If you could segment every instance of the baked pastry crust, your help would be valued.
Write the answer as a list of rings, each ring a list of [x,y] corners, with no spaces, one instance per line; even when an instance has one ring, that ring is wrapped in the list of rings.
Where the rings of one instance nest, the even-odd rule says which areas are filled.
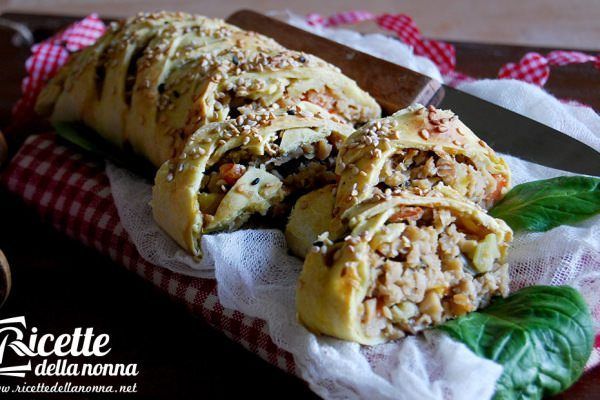
[[[353,124],[380,116],[380,108],[372,97],[358,87],[355,82],[342,74],[339,69],[314,56],[286,49],[267,37],[240,29],[221,20],[182,13],[163,13],[141,14],[124,22],[112,25],[108,32],[93,45],[74,55],[44,89],[38,98],[36,111],[54,121],[81,121],[118,146],[131,148],[158,166],[178,152],[191,134],[204,124],[221,121],[252,110],[251,106],[264,107],[276,104],[285,109],[303,100],[318,104]]]
[[[329,231],[332,219],[332,215],[335,199],[335,191],[336,185],[329,185],[301,196],[296,202],[291,212],[285,231],[286,242],[290,251],[295,255],[304,259],[315,243],[319,244],[319,236]]]
[[[189,138],[182,152],[162,165],[156,176],[152,202],[153,215],[158,224],[183,247],[196,256],[201,256],[200,240],[201,233],[235,229],[242,225],[251,214],[265,214],[273,206],[292,194],[313,189],[335,179],[331,171],[338,146],[353,130],[352,126],[312,103],[304,102],[295,107],[296,112],[292,115],[281,109],[256,110],[251,116],[240,116],[233,120],[208,124],[201,128]],[[238,169],[236,176],[228,181],[228,173],[221,168],[230,169],[234,167]]]
[[[368,122],[350,136],[341,149],[337,162],[336,173],[341,176],[336,195],[335,216],[343,220],[351,209],[365,200],[411,186],[425,191],[440,182],[452,187],[468,199],[486,207],[491,205],[509,190],[511,177],[509,168],[505,161],[480,139],[450,111],[415,105],[399,111],[389,117]]]
[[[401,337],[406,333],[415,333],[427,327],[485,306],[493,295],[506,295],[508,291],[508,269],[505,261],[507,248],[512,238],[512,230],[501,220],[495,219],[448,187],[439,186],[424,196],[408,191],[398,193],[386,199],[366,202],[352,210],[349,219],[349,233],[344,239],[334,240],[325,239],[323,245],[312,250],[306,257],[297,292],[297,308],[300,321],[311,331],[368,345],[377,344]]]

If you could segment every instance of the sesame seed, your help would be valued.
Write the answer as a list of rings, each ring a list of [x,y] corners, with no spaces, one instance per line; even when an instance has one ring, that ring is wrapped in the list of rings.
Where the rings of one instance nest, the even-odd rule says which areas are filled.
[[[430,137],[429,131],[427,129],[423,129],[419,131],[419,136],[426,140]]]

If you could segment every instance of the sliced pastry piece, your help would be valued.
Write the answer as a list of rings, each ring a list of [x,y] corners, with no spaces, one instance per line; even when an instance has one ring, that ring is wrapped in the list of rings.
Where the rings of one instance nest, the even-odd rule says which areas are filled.
[[[94,129],[105,138],[122,147],[131,148],[158,166],[178,152],[188,136],[207,123],[221,121],[274,104],[286,109],[303,100],[314,103],[352,123],[362,122],[379,116],[380,108],[372,98],[335,67],[316,57],[286,49],[267,37],[240,29],[221,20],[181,13],[163,13],[141,14],[122,23],[112,25],[108,32],[93,45],[72,56],[70,60],[48,84],[37,99],[36,111],[56,122],[79,121]]]
[[[345,238],[332,241],[325,237],[321,247],[314,248],[306,257],[297,292],[297,308],[300,321],[311,331],[369,345],[380,343],[402,337],[407,333],[413,333],[485,306],[494,295],[507,295],[509,279],[506,252],[512,237],[512,230],[501,220],[492,218],[481,208],[447,187],[439,186],[423,196],[404,191],[385,199],[366,202],[352,210],[349,220],[349,233]]]
[[[200,239],[201,233],[237,229],[253,214],[265,215],[270,209],[275,214],[287,205],[284,199],[335,182],[336,178],[333,170],[337,149],[345,138],[353,132],[353,127],[311,103],[303,102],[294,107],[295,113],[290,114],[280,108],[257,110],[252,115],[240,115],[236,119],[205,125],[190,137],[181,153],[163,164],[156,175],[152,204],[154,218],[161,227],[183,247],[196,256],[201,256]]]
[[[389,117],[369,122],[352,134],[340,151],[336,168],[340,181],[336,196],[335,216],[343,219],[352,208],[365,200],[411,186],[425,191],[440,182],[453,188],[468,199],[486,208],[502,197],[509,189],[511,176],[509,168],[505,161],[480,139],[450,111],[416,105],[395,113]]]

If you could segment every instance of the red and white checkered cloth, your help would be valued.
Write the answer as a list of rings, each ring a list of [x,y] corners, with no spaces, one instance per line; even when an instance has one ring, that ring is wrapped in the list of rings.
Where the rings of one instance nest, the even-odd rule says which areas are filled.
[[[307,16],[308,23],[315,26],[333,27],[346,24],[354,24],[373,19],[380,27],[395,33],[399,39],[413,48],[415,54],[428,58],[435,63],[446,79],[447,83],[453,86],[474,79],[456,71],[456,55],[454,46],[444,42],[423,38],[419,29],[414,21],[410,16],[403,14],[384,14],[377,16],[365,11],[348,11],[325,17],[314,13]],[[541,86],[547,82],[550,74],[550,66],[560,66],[579,63],[594,62],[597,68],[600,69],[600,57],[574,51],[553,51],[544,56],[538,53],[528,53],[518,62],[505,64],[498,73],[498,77],[502,79],[517,79]]]
[[[26,62],[27,77],[22,81],[22,97],[13,108],[13,122],[18,122],[28,119],[33,113],[33,107],[38,96],[45,83],[56,74],[60,67],[66,63],[70,54],[80,50],[94,43],[106,30],[104,23],[100,20],[97,14],[92,14],[82,20],[75,23],[48,39],[31,47],[32,54]]]
[[[354,24],[365,21],[373,20],[381,27],[396,34],[399,39],[413,48],[415,54],[427,57],[433,61],[438,67],[443,75],[454,71],[456,64],[455,51],[454,46],[447,43],[423,38],[419,29],[411,17],[404,14],[384,14],[377,16],[365,11],[350,11],[348,12],[338,13],[326,18],[314,13],[307,16],[308,23],[315,26],[333,27],[345,24]]]
[[[86,160],[82,154],[56,143],[54,133],[29,137],[0,178],[0,183],[36,209],[38,213],[58,230],[107,256],[151,282],[177,300],[186,304],[191,311],[204,317],[207,322],[264,359],[290,373],[297,374],[292,355],[278,348],[269,338],[264,321],[224,308],[218,301],[215,281],[183,276],[151,264],[142,259],[121,225],[111,194],[110,186],[102,165]],[[34,47],[32,56],[27,63],[28,77],[23,83],[24,97],[15,107],[15,118],[31,118],[34,101],[43,85],[67,59],[70,51],[78,50],[93,43],[106,29],[97,16],[91,15],[50,39]],[[311,22],[330,26],[372,19],[398,34],[400,38],[445,67],[446,71],[457,79],[469,79],[454,71],[454,48],[450,45],[423,39],[411,18],[400,15],[386,15],[375,17],[368,13],[351,12],[327,18],[312,16]],[[552,52],[546,56],[549,66],[574,62],[598,61],[595,57],[586,55],[587,59],[574,52]],[[588,365],[597,365],[600,361],[600,338],[597,338],[593,355]]]
[[[528,82],[540,86],[544,86],[550,75],[550,66],[562,66],[566,65],[590,62],[594,62],[596,67],[600,69],[600,57],[574,51],[553,51],[544,56],[535,52],[530,52],[524,55],[518,63],[506,63],[500,70],[498,76],[503,79],[516,79]]]

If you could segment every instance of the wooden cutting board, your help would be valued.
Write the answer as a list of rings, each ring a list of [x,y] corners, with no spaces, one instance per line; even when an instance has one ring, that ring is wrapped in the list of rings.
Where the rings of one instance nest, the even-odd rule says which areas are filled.
[[[107,319],[119,321],[119,341],[127,345],[126,354],[115,349],[116,356],[133,353],[139,358],[150,357],[145,342],[165,343],[165,338],[171,333],[169,327],[144,330],[146,342],[140,341],[140,324],[157,319],[155,308],[146,306],[152,301],[160,303],[162,307],[170,307],[163,302],[160,294],[150,291],[108,260],[98,260],[95,252],[56,235],[38,218],[0,189],[0,202],[3,212],[0,227],[24,227],[20,230],[0,229],[0,247],[6,250],[16,276],[15,292],[2,312],[11,315],[24,312],[37,315],[36,320],[43,320],[44,316],[52,317],[60,308],[60,320],[68,325],[72,321],[81,321],[83,314],[91,327],[106,324]],[[242,383],[239,390],[247,394],[277,394],[292,388],[294,392],[309,396],[308,390],[256,358],[247,359],[245,351],[240,351],[235,344],[212,337],[209,349],[196,344],[201,331],[190,335],[178,334],[176,340],[185,344],[185,348],[201,348],[199,355],[209,367],[179,363],[169,359],[165,366],[152,367],[152,363],[146,364],[144,376],[139,377],[140,387],[153,388],[159,393],[181,393],[181,387],[185,386],[185,394],[207,395],[200,382],[187,382],[192,378],[190,368],[202,372],[204,379],[219,382],[219,376],[244,374],[246,384],[258,379],[271,389],[263,387],[254,390]],[[478,78],[494,77],[502,64],[517,60],[530,50],[545,53],[554,49],[455,42],[459,71]],[[393,65],[375,72],[366,60],[338,60],[338,64],[367,88],[371,88],[379,98],[398,101],[397,90],[406,89],[402,94],[424,102],[436,89],[436,84],[427,79],[413,77],[409,80],[395,81],[395,86],[383,87],[387,75],[401,67]],[[0,28],[0,128],[6,127],[12,106],[20,94],[20,82],[24,75],[24,62],[29,53],[28,47],[13,45],[14,32]],[[600,74],[590,63],[554,69],[546,88],[558,97],[574,99],[600,109]],[[5,14],[1,17],[24,24],[33,32],[36,41],[42,40],[76,19],[72,17],[24,14]],[[582,377],[578,383],[557,399],[597,399],[600,392],[600,367]],[[232,15],[231,20],[247,27],[262,21],[249,11]],[[175,326],[188,316],[179,310],[162,310],[168,324]],[[104,282],[111,287],[111,295],[107,297],[102,284],[84,285],[75,302],[69,294],[73,287],[82,287],[81,282]],[[36,232],[36,242],[43,243],[43,251],[32,252],[29,244],[32,230]],[[200,323],[190,317],[183,331],[192,329]],[[36,297],[48,299],[35,304],[36,310],[27,307]],[[231,358],[225,363],[212,363],[205,360],[220,360],[224,354]],[[296,49],[295,37],[289,37],[288,47]],[[272,24],[269,29],[285,29],[285,24]],[[243,371],[231,368],[231,363],[244,365]],[[166,318],[172,313],[178,315],[178,319]],[[102,307],[98,306],[96,298],[102,298]],[[355,64],[363,62],[361,68],[355,69]],[[234,393],[225,391],[221,385],[219,393]],[[180,377],[186,377],[185,381],[176,381]],[[109,282],[128,282],[121,285]],[[137,304],[134,299],[144,299]]]

